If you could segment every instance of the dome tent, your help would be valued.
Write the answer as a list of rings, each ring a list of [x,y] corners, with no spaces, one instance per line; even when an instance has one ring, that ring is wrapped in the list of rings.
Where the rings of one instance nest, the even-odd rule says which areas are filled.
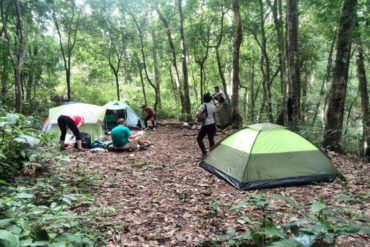
[[[200,166],[225,180],[233,186],[240,190],[256,189],[281,186],[305,184],[314,182],[327,181],[334,178],[342,176],[333,165],[327,155],[311,143],[299,135],[289,130],[282,126],[268,123],[251,125],[238,131],[225,138],[217,144],[201,163]]]
[[[91,104],[79,103],[74,103],[72,104],[67,104],[56,107],[49,109],[49,122],[51,125],[49,132],[56,134],[55,140],[58,139],[61,133],[57,122],[60,115],[74,116],[72,115],[80,116],[84,118],[84,125],[80,129],[81,132],[85,132],[90,134],[92,140],[104,138],[104,132],[102,126],[102,121],[104,117],[105,112],[105,108],[95,105]]]
[[[104,129],[110,130],[117,126],[117,120],[120,118],[124,118],[126,122],[126,126],[131,129],[137,129],[139,128],[138,123],[139,118],[140,120],[141,125],[144,129],[146,127],[144,121],[140,119],[140,118],[136,112],[127,104],[123,102],[119,101],[112,101],[104,105],[106,112],[104,120]]]

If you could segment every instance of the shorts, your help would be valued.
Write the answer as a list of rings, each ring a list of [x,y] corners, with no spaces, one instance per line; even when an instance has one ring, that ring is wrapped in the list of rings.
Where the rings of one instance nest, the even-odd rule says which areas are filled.
[[[137,149],[138,148],[137,145],[138,147],[137,140],[135,139],[130,139],[128,143],[125,145],[121,147],[113,147],[117,150],[128,150],[133,151]]]

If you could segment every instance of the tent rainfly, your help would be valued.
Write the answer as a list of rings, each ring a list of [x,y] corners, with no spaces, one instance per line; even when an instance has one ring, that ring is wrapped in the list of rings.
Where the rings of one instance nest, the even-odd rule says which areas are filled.
[[[80,116],[84,118],[84,125],[80,129],[81,132],[85,132],[90,134],[92,140],[104,138],[104,132],[102,127],[102,123],[104,116],[105,112],[105,108],[96,105],[81,103],[75,103],[73,104],[67,104],[56,107],[49,109],[49,123],[51,124],[50,133],[55,133],[55,140],[59,140],[60,132],[57,121],[59,116],[62,115],[72,116],[74,115]]]
[[[106,112],[104,120],[104,128],[110,130],[117,126],[117,120],[120,118],[124,118],[126,122],[126,126],[131,129],[138,129],[138,120],[140,119],[141,127],[146,128],[145,124],[143,120],[141,120],[137,113],[127,104],[123,102],[119,101],[112,101],[104,105]]]
[[[299,135],[289,130],[282,126],[268,123],[259,124],[251,125],[232,134],[219,142],[205,158],[201,163],[200,166],[223,179],[239,190],[244,190],[293,185],[297,185],[306,184],[314,182],[328,181],[335,178],[344,178],[333,165],[328,156],[314,145]]]

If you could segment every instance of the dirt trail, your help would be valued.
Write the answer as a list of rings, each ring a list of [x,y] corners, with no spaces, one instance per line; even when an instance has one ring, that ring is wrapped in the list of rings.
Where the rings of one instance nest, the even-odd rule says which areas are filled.
[[[356,157],[331,154],[333,162],[347,180],[346,184],[342,183],[328,183],[313,185],[241,192],[199,167],[199,159],[200,151],[196,142],[196,136],[199,130],[183,129],[172,125],[159,127],[156,131],[147,131],[147,138],[155,144],[144,151],[118,153],[108,152],[69,152],[72,161],[67,166],[75,167],[86,165],[89,170],[96,171],[102,179],[94,193],[98,203],[115,208],[115,212],[109,211],[102,219],[100,230],[107,233],[107,240],[111,246],[197,246],[199,241],[217,239],[215,235],[225,235],[228,229],[233,228],[240,234],[248,230],[248,226],[240,220],[243,216],[228,209],[251,193],[279,194],[291,197],[300,205],[309,205],[321,195],[331,203],[339,204],[333,199],[340,196],[345,192],[352,194],[370,192],[368,176],[370,169],[368,163],[364,163]],[[341,239],[339,246],[365,246],[369,241],[365,234],[360,233]],[[353,211],[357,211],[369,217],[369,201],[362,201],[361,203],[348,205]],[[289,212],[289,208],[285,204],[277,202],[278,207],[277,211]],[[260,217],[259,213],[254,210],[246,213],[248,217]],[[223,138],[226,133],[219,133],[216,137],[216,142]],[[82,158],[87,163],[81,163]]]

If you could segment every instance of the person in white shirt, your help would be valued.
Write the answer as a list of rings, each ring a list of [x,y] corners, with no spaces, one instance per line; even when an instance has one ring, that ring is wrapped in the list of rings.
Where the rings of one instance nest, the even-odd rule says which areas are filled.
[[[203,103],[198,109],[196,116],[199,118],[203,112],[207,112],[207,116],[203,122],[202,120],[202,126],[199,133],[197,137],[197,141],[202,152],[202,156],[204,157],[207,153],[205,146],[203,142],[203,139],[207,134],[208,138],[210,147],[211,149],[214,145],[214,137],[217,130],[216,123],[216,107],[211,103],[212,97],[211,93],[207,93],[203,95]]]
[[[220,90],[218,86],[214,87],[215,91],[212,95],[212,98],[216,104],[219,104],[225,102],[225,96],[223,92],[223,91]]]

